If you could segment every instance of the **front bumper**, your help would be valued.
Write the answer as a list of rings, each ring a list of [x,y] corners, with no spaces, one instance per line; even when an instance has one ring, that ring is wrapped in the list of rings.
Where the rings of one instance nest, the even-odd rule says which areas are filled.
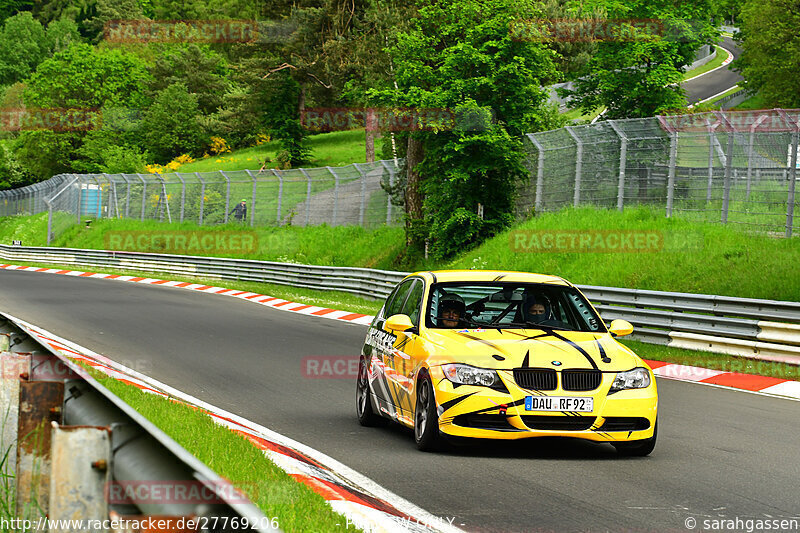
[[[433,367],[431,371],[439,414],[440,431],[446,436],[510,440],[535,437],[571,437],[600,442],[618,442],[642,440],[653,436],[657,412],[657,391],[654,377],[651,371],[651,383],[647,388],[622,390],[608,395],[615,373],[604,373],[600,386],[594,390],[586,392],[565,391],[560,388],[536,394],[550,396],[593,397],[593,411],[584,413],[533,411],[525,411],[525,397],[535,394],[519,387],[516,383],[511,372],[498,371],[508,391],[499,391],[485,387],[466,385],[455,385],[446,378],[439,367]]]

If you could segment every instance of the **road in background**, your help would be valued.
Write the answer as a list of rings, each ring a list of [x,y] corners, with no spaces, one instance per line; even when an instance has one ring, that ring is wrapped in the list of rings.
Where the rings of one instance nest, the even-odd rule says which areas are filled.
[[[534,440],[467,447],[436,455],[417,451],[410,431],[398,427],[362,428],[355,419],[355,379],[308,379],[301,372],[301,359],[308,356],[357,356],[367,327],[280,311],[225,296],[113,281],[4,270],[0,272],[0,309],[141,371],[165,383],[320,450],[439,517],[455,517],[455,524],[472,531],[685,531],[685,519],[754,519],[800,517],[800,505],[794,488],[800,473],[798,453],[800,402],[687,383],[658,379],[660,401],[659,442],[650,458],[619,458],[611,446],[571,440]]]
[[[686,92],[688,104],[693,104],[699,101],[716,95],[734,86],[743,79],[741,75],[731,69],[730,62],[728,65],[698,77],[685,82],[682,85]],[[728,37],[723,37],[723,42],[719,45],[732,53],[735,61],[740,56],[741,50],[732,38]]]

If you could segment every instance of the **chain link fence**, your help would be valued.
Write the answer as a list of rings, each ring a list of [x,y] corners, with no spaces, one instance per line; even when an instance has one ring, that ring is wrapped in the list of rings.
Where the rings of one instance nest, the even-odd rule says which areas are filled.
[[[636,119],[602,121],[590,125],[574,126],[527,135],[528,163],[532,179],[519,187],[517,215],[522,217],[570,206],[591,205],[622,210],[625,206],[652,205],[663,207],[667,217],[678,214],[696,220],[742,224],[790,236],[799,229],[793,214],[798,204],[796,194],[798,129],[800,110],[769,110],[738,112],[722,111]]]
[[[623,210],[626,206],[649,205],[664,209],[665,217],[679,215],[693,220],[740,224],[790,237],[800,229],[795,219],[799,110],[776,109],[747,112],[720,111],[638,119],[600,121],[594,124],[528,134],[526,145],[531,180],[519,185],[516,214],[520,218],[569,206],[593,206]],[[192,221],[205,226],[236,221],[234,207],[243,199],[248,207],[243,222],[249,225],[357,225],[368,227],[402,223],[403,207],[394,205],[387,191],[397,187],[400,162],[390,160],[339,167],[226,171],[196,173],[59,175],[41,183],[0,193],[0,216],[49,212],[48,233],[50,240],[83,219],[122,218],[175,222]]]
[[[357,225],[368,227],[400,223],[403,209],[393,205],[387,190],[395,185],[398,168],[392,160],[336,167],[255,170],[152,174],[115,174],[61,175],[32,186],[0,193],[0,216],[48,211],[48,243],[69,227],[84,220],[104,218],[123,218],[172,222],[194,221],[202,226],[238,222],[252,226],[277,225]],[[239,220],[235,207],[241,201],[245,201],[246,213]]]

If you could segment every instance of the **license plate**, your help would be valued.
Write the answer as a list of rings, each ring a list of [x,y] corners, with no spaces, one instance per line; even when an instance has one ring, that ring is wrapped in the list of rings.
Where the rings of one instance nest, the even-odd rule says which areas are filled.
[[[580,412],[589,412],[593,411],[593,398],[581,397],[549,397],[527,396],[525,399],[525,411],[557,411]]]

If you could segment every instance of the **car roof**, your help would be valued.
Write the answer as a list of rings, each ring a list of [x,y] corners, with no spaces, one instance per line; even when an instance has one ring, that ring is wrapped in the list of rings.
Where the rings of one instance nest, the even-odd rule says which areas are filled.
[[[439,270],[437,271],[420,271],[410,275],[413,276],[422,276],[430,282],[453,282],[457,281],[476,282],[489,282],[493,281],[514,282],[541,283],[549,283],[559,285],[570,285],[570,283],[558,276],[540,274],[525,272],[489,270]]]

